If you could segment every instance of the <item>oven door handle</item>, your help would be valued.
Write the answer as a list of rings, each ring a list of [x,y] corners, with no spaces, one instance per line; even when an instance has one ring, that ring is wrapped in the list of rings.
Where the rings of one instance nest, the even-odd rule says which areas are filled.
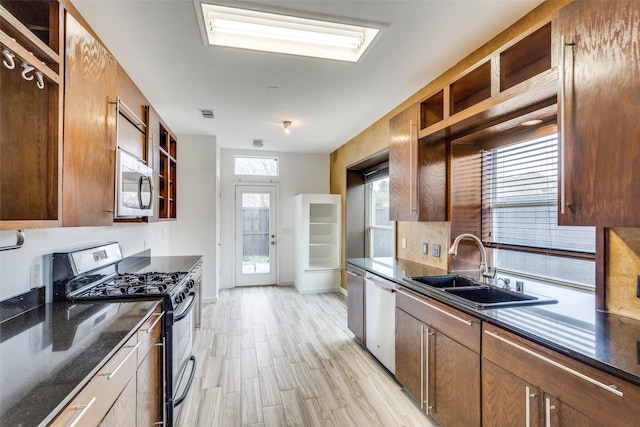
[[[173,405],[175,407],[181,404],[185,399],[189,391],[195,376],[196,368],[196,359],[194,355],[191,355],[189,359],[192,363],[192,367],[187,384],[183,392],[179,397],[174,400]]]
[[[187,296],[191,297],[191,301],[187,307],[183,312],[178,315],[174,317],[174,322],[177,322],[185,318],[189,313],[193,307],[196,299],[195,297],[195,293],[194,292],[190,292]]]

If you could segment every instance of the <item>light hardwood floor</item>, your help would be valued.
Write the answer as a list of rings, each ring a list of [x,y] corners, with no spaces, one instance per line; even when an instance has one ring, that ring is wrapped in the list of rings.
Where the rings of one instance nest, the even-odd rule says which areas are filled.
[[[179,422],[180,427],[203,426],[356,426],[422,426],[434,426],[406,394],[387,371],[365,350],[355,342],[352,334],[347,328],[346,299],[339,293],[300,295],[293,287],[243,287],[220,290],[218,303],[205,305],[201,329],[197,334],[194,352],[198,362],[194,384],[185,402]]]

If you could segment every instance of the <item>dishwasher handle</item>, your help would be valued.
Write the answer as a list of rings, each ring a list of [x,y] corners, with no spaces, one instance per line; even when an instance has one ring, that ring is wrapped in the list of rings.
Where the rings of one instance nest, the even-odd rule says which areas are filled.
[[[368,274],[366,274],[365,279],[366,282],[370,283],[380,289],[386,292],[392,293],[396,293],[396,288],[394,284],[388,281],[380,279],[375,278],[372,276]]]

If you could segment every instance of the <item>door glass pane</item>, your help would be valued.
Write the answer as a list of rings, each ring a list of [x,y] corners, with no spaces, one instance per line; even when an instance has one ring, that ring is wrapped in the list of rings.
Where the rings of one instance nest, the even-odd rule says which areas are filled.
[[[243,193],[242,196],[243,245],[242,274],[261,274],[270,272],[270,238],[269,234],[270,228],[270,194],[266,193]]]

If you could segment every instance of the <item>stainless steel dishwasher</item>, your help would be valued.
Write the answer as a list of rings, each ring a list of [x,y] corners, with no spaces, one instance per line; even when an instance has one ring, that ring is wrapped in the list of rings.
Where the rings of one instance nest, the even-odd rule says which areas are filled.
[[[391,373],[395,373],[395,321],[396,285],[392,282],[366,272],[365,279],[366,292],[365,295],[365,309],[366,347]]]

